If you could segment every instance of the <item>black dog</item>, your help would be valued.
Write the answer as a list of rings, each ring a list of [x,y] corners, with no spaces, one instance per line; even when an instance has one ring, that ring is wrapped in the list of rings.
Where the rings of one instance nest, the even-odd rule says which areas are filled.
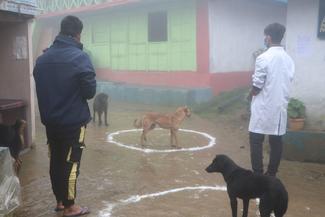
[[[230,158],[225,155],[217,155],[211,164],[206,169],[207,173],[219,172],[223,175],[224,179],[227,184],[227,190],[230,200],[232,212],[232,217],[237,217],[237,198],[243,199],[243,217],[247,217],[248,212],[249,200],[255,198],[260,198],[260,203],[259,208],[261,217],[270,217],[271,212],[273,211],[276,217],[283,217],[286,211],[288,204],[288,194],[284,186],[279,179],[270,176],[254,174],[252,171],[244,169],[235,164]]]
[[[108,126],[107,116],[108,108],[108,100],[109,96],[107,94],[103,93],[99,93],[95,98],[94,100],[93,107],[93,122],[95,122],[96,117],[96,113],[97,111],[99,122],[99,127],[102,123],[102,122],[101,118],[103,112],[104,113],[105,119],[105,125]]]
[[[15,159],[15,164],[14,164],[16,172],[18,172],[22,162],[19,157],[20,152],[24,146],[24,130],[26,126],[26,121],[18,119],[15,123],[14,125],[8,125],[0,124],[0,146],[3,147],[8,147],[10,151],[11,156]]]

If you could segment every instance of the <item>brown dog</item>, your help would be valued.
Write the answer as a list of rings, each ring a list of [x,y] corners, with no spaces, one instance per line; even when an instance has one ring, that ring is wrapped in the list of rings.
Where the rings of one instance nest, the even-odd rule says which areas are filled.
[[[17,175],[21,166],[22,162],[19,156],[20,152],[24,147],[25,146],[24,135],[24,131],[27,125],[25,120],[18,119],[13,125],[8,125],[0,124],[0,146],[3,147],[8,147],[10,151],[11,156],[15,159],[14,168]]]
[[[134,122],[134,126],[137,128],[142,128],[143,130],[141,137],[141,141],[140,142],[141,146],[144,146],[144,142],[148,140],[146,136],[149,131],[154,129],[157,125],[162,128],[165,129],[169,129],[171,134],[170,135],[170,142],[172,147],[176,147],[179,148],[178,140],[177,136],[177,132],[181,124],[185,118],[185,117],[189,117],[191,116],[191,112],[189,108],[185,106],[181,107],[178,107],[176,111],[176,112],[168,114],[158,113],[153,112],[145,114],[140,120],[136,119]],[[177,144],[174,144],[174,140],[175,142]]]

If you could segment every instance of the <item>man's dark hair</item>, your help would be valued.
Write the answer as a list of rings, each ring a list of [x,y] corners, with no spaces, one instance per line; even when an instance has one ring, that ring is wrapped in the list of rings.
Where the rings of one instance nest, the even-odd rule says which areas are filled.
[[[264,32],[265,35],[267,35],[271,36],[272,42],[278,44],[280,44],[283,38],[284,34],[286,30],[285,26],[281,25],[283,24],[276,23],[272,23],[265,27]]]
[[[69,15],[69,16],[64,17],[62,21],[61,20],[61,25],[60,34],[64,35],[69,36],[75,37],[76,35],[81,34],[83,27],[82,21],[78,18],[79,17]]]

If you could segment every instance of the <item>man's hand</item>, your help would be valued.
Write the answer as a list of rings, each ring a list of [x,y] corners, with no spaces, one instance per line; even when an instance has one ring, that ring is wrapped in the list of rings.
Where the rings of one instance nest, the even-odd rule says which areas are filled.
[[[253,96],[255,96],[259,94],[261,90],[261,89],[254,86],[253,86],[250,92],[249,93],[249,94],[246,99],[250,102],[251,102]]]

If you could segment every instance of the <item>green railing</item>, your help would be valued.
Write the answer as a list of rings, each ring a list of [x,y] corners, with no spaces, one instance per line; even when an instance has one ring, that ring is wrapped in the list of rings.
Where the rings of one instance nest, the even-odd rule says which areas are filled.
[[[44,13],[62,11],[72,9],[84,6],[88,6],[102,3],[114,1],[115,0],[37,0],[37,3],[38,7],[41,11],[41,13]]]

